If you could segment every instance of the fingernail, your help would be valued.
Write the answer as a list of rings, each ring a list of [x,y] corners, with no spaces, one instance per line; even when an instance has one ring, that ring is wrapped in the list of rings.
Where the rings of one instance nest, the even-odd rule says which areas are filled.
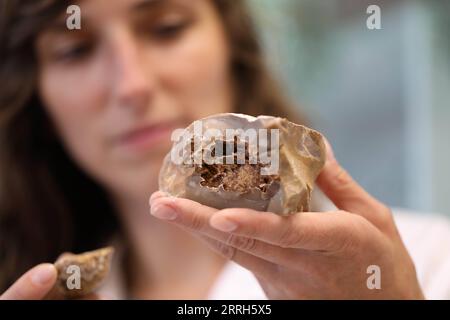
[[[167,220],[171,221],[176,219],[178,215],[176,211],[172,208],[166,205],[162,204],[158,204],[151,207],[151,214],[155,217],[162,220]]]
[[[237,224],[224,217],[217,217],[216,219],[212,219],[211,222],[211,226],[216,229],[223,232],[231,232],[237,229]]]
[[[150,206],[151,207],[155,201],[161,198],[166,198],[170,200],[174,199],[175,198],[166,192],[160,191],[156,191],[151,195],[149,200],[148,202]]]
[[[33,274],[32,273],[31,279],[32,283],[38,286],[42,286],[49,283],[56,275],[56,271],[55,267],[51,264],[44,264],[42,265],[37,267]]]
[[[150,206],[152,206],[155,200],[159,199],[160,198],[165,196],[165,193],[160,192],[162,191],[156,191],[158,192],[154,192],[151,196],[149,200],[149,201]]]

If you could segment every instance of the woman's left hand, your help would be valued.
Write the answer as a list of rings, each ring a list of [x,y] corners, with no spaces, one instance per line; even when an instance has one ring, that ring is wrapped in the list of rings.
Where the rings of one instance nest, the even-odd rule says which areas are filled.
[[[336,161],[328,145],[328,156],[326,164],[317,181],[321,189],[334,203],[340,211],[324,212],[303,212],[284,217],[270,213],[244,209],[233,209],[217,210],[186,199],[167,197],[161,192],[154,193],[150,199],[151,213],[156,217],[178,225],[198,235],[221,254],[253,272],[269,299],[424,299],[416,274],[415,267],[400,237],[389,208],[372,197],[349,176]]]

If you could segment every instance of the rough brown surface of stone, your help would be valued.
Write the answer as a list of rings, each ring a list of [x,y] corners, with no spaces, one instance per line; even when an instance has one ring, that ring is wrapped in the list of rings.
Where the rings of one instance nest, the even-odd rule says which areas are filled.
[[[185,131],[192,134],[200,143],[195,144],[194,139],[185,147],[191,151],[185,160],[190,160],[198,154],[204,154],[206,149],[213,157],[218,145],[223,144],[223,156],[237,159],[237,141],[245,146],[245,162],[240,164],[227,164],[223,163],[219,164],[198,163],[185,161],[181,164],[173,163],[170,152],[166,157],[160,171],[159,180],[160,190],[173,196],[187,198],[218,209],[233,207],[249,208],[261,211],[268,211],[283,215],[305,211],[309,211],[312,192],[315,180],[319,174],[325,162],[326,150],[323,136],[318,132],[301,125],[294,124],[286,119],[266,116],[253,117],[245,115],[228,113],[216,115],[200,120],[204,130],[211,129],[219,130],[226,138],[226,129],[278,129],[279,137],[278,153],[279,157],[279,171],[275,174],[261,175],[260,169],[268,164],[250,163],[247,141],[238,141],[236,136],[232,142],[224,139],[214,139],[196,136],[194,128],[194,123],[187,127]],[[232,144],[231,152],[225,151],[225,145]],[[273,150],[269,142],[269,155]]]
[[[106,277],[110,269],[110,265],[114,249],[111,247],[106,247],[98,250],[87,252],[81,254],[65,253],[60,256],[54,264],[58,272],[58,277],[56,285],[56,290],[66,298],[74,299],[75,298],[80,298],[91,293],[98,288]],[[81,285],[79,289],[69,288],[67,283],[69,278],[73,273],[67,269],[71,266],[75,266],[79,267],[80,273],[80,283]]]

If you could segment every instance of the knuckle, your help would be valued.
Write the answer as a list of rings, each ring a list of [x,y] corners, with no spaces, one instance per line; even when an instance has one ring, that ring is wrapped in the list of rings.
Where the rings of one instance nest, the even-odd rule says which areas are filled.
[[[367,236],[369,232],[368,227],[371,224],[366,219],[359,216],[354,216],[354,218],[350,220],[351,222],[346,230],[343,234],[343,249],[348,252],[359,252],[367,248],[367,242],[370,237]]]
[[[231,246],[224,243],[220,243],[217,245],[217,249],[219,252],[221,254],[226,258],[229,260],[233,260],[233,259],[235,255],[236,249]]]
[[[359,250],[359,248],[362,242],[360,241],[358,241],[358,237],[347,235],[346,234],[343,238],[342,243],[340,247],[340,251],[343,251],[351,253],[354,252],[358,252]]]
[[[230,246],[246,251],[250,251],[254,250],[256,246],[256,242],[255,239],[241,236],[237,236],[232,234],[228,236],[227,243]]]
[[[202,230],[204,225],[204,222],[201,216],[197,214],[194,214],[191,219],[189,223],[189,227],[194,230]]]
[[[331,251],[336,252],[346,252],[348,253],[357,252],[360,245],[362,237],[364,232],[361,224],[362,222],[359,216],[349,214],[344,211],[341,212],[347,214],[333,230],[329,236],[329,239],[338,239],[338,241],[330,241],[329,244]]]
[[[394,232],[396,231],[396,227],[392,212],[392,210],[384,204],[380,203],[379,205],[378,214],[379,222],[379,226],[378,226],[381,231],[388,232]]]
[[[301,232],[299,232],[295,227],[294,228],[292,223],[291,223],[286,227],[284,228],[279,237],[279,246],[283,248],[288,248],[293,247],[303,240],[304,237]]]

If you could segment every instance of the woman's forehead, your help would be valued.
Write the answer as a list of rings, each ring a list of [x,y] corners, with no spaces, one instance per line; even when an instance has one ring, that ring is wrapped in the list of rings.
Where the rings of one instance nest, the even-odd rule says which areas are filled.
[[[198,3],[208,1],[206,0],[133,0],[84,0],[79,2],[79,5],[82,11],[86,11],[86,14],[93,13],[107,14],[111,12],[120,12],[124,13],[145,10],[155,10],[173,7],[181,7],[190,8],[195,7]]]
[[[143,15],[150,21],[157,18],[168,11],[183,11],[191,13],[197,9],[199,5],[208,1],[208,0],[115,0],[83,0],[77,2],[76,6],[78,6],[82,28],[86,31],[93,30],[111,21],[116,20],[132,18],[136,16],[142,17]],[[67,32],[67,20],[71,15],[68,10],[60,13],[54,20],[47,23],[46,27],[41,30],[40,34],[54,33],[58,34]]]

